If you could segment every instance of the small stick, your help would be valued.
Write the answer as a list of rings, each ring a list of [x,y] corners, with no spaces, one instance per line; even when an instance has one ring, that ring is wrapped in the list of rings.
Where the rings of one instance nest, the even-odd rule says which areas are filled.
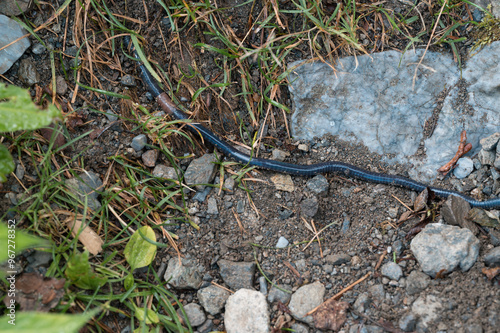
[[[450,170],[452,170],[455,166],[455,165],[460,158],[472,149],[472,144],[470,143],[466,144],[467,139],[466,132],[464,129],[461,133],[460,143],[457,152],[453,158],[446,164],[437,170],[444,176],[446,176]]]
[[[340,291],[340,292],[333,296],[329,299],[313,309],[306,314],[307,317],[317,311],[320,307],[324,305],[332,302],[337,299],[341,296],[346,292],[353,288],[356,285],[360,283],[369,277],[372,273],[373,272],[368,272],[367,274],[350,285]]]

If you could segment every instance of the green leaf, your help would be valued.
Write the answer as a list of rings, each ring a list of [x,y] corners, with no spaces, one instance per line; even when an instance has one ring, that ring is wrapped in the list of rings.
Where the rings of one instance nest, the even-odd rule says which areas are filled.
[[[14,171],[15,165],[13,161],[12,157],[8,150],[4,145],[0,144],[0,183],[4,182],[7,180],[6,175]]]
[[[0,332],[5,333],[16,333],[20,332],[27,333],[77,333],[80,328],[84,326],[86,322],[90,320],[92,316],[96,315],[99,309],[83,314],[72,315],[66,314],[31,312],[17,312],[13,318],[8,314],[1,319],[0,324]]]
[[[132,273],[131,273],[127,275],[124,280],[124,287],[127,291],[128,290],[133,287],[134,283],[134,278]]]
[[[12,85],[8,86],[4,84],[0,84],[0,132],[36,129],[50,124],[54,118],[60,116],[60,113],[55,106],[49,105],[48,110],[41,110],[32,102],[31,97],[27,90]]]
[[[21,231],[16,229],[14,224],[9,219],[9,224],[10,228],[4,223],[0,223],[0,262],[2,262],[9,258],[12,259],[12,252],[9,252],[9,250],[14,251],[18,254],[21,250],[38,245],[44,245],[45,241],[42,239],[32,236]]]
[[[159,323],[159,318],[157,314],[152,310],[150,309],[146,309],[146,317],[145,314],[144,310],[145,309],[137,307],[134,303],[135,311],[135,316],[140,322],[144,321],[147,323],[145,324]]]
[[[94,272],[88,260],[89,252],[85,250],[82,254],[75,252],[69,260],[65,272],[66,276],[73,284],[82,289],[92,289],[94,290],[103,285],[107,282],[108,278],[100,275]]]
[[[152,261],[156,253],[157,246],[148,241],[156,242],[156,237],[154,232],[152,228],[148,226],[143,226],[136,231],[132,236],[126,246],[124,250],[124,254],[127,261],[130,265],[132,271],[139,268],[149,265]]]

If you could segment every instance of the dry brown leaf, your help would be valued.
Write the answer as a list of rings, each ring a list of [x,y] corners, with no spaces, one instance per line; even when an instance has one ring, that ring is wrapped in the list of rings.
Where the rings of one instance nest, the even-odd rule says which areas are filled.
[[[331,300],[323,303],[312,315],[314,319],[314,324],[316,328],[321,329],[329,329],[334,331],[338,331],[342,327],[345,322],[347,318],[347,310],[349,307],[349,303],[342,301]]]
[[[52,136],[55,135],[55,138],[53,147],[56,149],[66,144],[66,139],[63,134],[61,129],[58,125],[57,127],[57,131],[55,128],[56,124],[52,123],[50,125],[44,128],[40,129],[40,132],[45,139],[50,142]],[[55,130],[57,134],[53,134]]]
[[[79,220],[72,220],[68,222],[68,226],[72,231],[73,236],[78,235],[79,240],[91,254],[96,255],[102,251],[103,240],[99,237],[100,236],[87,226],[84,226],[83,230],[80,231],[83,223]]]
[[[17,304],[19,304],[21,310],[26,311],[36,311],[47,312],[56,306],[64,295],[64,289],[65,279],[46,278],[36,273],[22,273],[17,279],[15,283],[16,289],[15,300]],[[6,297],[4,300],[5,305],[11,304],[10,297]]]
[[[415,200],[414,205],[414,211],[417,212],[422,210],[426,208],[428,199],[428,189],[426,188],[419,194]]]
[[[486,268],[486,267],[482,269],[482,273],[485,274],[490,281],[498,275],[500,274],[500,267]]]

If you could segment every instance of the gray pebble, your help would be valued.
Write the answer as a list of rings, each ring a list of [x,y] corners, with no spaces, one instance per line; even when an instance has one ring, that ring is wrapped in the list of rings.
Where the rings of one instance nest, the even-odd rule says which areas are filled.
[[[135,151],[139,151],[143,149],[145,146],[147,142],[147,138],[146,135],[142,134],[140,134],[132,139],[131,146]]]
[[[218,215],[217,201],[216,200],[212,195],[209,199],[208,197],[207,208],[207,213],[213,215]]]
[[[260,276],[258,280],[259,284],[259,291],[265,296],[267,295],[268,291],[267,285],[267,281],[265,277],[264,276]]]
[[[311,197],[313,198],[308,198],[302,201],[300,204],[301,213],[306,216],[311,217],[315,216],[318,211],[319,207],[319,205],[318,201],[316,197]]]
[[[289,285],[285,285],[279,284],[278,287],[285,290],[286,290],[291,292],[286,292],[277,288],[275,285],[272,285],[267,298],[270,304],[271,303],[277,302],[279,301],[284,304],[287,304],[291,297],[292,293],[291,294],[292,287]]]
[[[37,43],[32,46],[32,52],[37,55],[40,55],[45,52],[46,48],[42,44],[38,43]]]
[[[289,245],[289,241],[285,238],[286,237],[280,236],[280,238],[279,238],[277,243],[275,247],[278,248],[284,248],[288,246]]]
[[[125,74],[121,79],[121,83],[125,86],[130,87],[134,87],[136,86],[136,82],[134,77],[128,74]]]
[[[500,246],[499,246],[490,250],[485,254],[484,259],[486,265],[494,267],[500,266]]]
[[[410,295],[417,294],[421,292],[427,288],[430,282],[430,277],[424,273],[416,270],[411,272],[409,276],[406,279],[406,292]]]
[[[411,312],[409,312],[401,317],[399,320],[399,328],[404,331],[407,332],[411,332],[415,330],[417,321],[419,319]]]
[[[397,281],[402,277],[403,273],[402,269],[399,265],[392,261],[385,263],[381,268],[381,274],[389,279]]]
[[[318,175],[307,181],[306,185],[308,189],[316,194],[323,194],[327,192],[329,187],[329,184],[327,179],[322,175]]]
[[[190,303],[184,306],[184,310],[191,325],[191,326],[196,327],[202,325],[206,320],[206,316],[201,306],[195,303]],[[182,318],[183,316],[182,312],[179,308],[176,313]]]
[[[456,167],[454,170],[454,174],[458,179],[462,179],[466,177],[472,173],[474,167],[471,159],[467,157],[463,157],[458,160]]]
[[[40,76],[36,68],[37,67],[34,62],[30,59],[23,59],[20,63],[18,74],[20,80],[25,84],[30,87],[39,82],[40,82]]]
[[[500,132],[497,132],[487,137],[480,140],[480,144],[481,144],[483,150],[490,151],[495,150],[500,139]]]

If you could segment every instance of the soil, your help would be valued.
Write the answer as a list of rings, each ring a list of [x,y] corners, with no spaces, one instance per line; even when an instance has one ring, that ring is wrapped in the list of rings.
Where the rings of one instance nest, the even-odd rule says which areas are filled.
[[[410,240],[405,237],[418,220],[398,223],[398,218],[413,202],[417,193],[399,188],[362,182],[337,175],[325,175],[330,187],[324,195],[318,196],[318,211],[312,219],[301,212],[301,205],[305,199],[315,196],[305,185],[309,178],[292,176],[295,189],[292,193],[276,190],[270,178],[274,173],[263,170],[252,170],[249,175],[258,181],[246,181],[249,192],[236,187],[233,193],[214,189],[208,194],[217,200],[219,215],[207,214],[207,199],[203,204],[189,199],[188,205],[201,230],[196,230],[185,222],[168,228],[178,235],[182,255],[198,259],[215,283],[223,284],[216,263],[218,259],[253,262],[255,255],[264,272],[276,282],[292,285],[294,290],[304,284],[320,280],[327,288],[325,300],[371,271],[385,250],[400,239],[405,247],[400,257],[405,277],[419,268],[409,249]],[[221,81],[220,59],[214,53],[192,46],[197,43],[213,43],[201,24],[184,29],[177,40],[170,32],[165,12],[157,2],[117,1],[109,8],[113,11],[147,23],[139,27],[147,42],[146,51],[150,59],[163,67],[174,87],[182,80],[176,95],[187,110],[193,110],[194,118],[200,121],[209,120],[206,125],[221,136],[240,140],[238,116],[251,134],[258,129],[252,123],[243,99],[233,84],[228,87],[221,101],[213,94],[209,103],[208,91],[201,94],[203,103],[189,104],[192,92],[206,85],[198,78],[182,78],[182,73],[189,73],[194,67],[208,83]],[[480,323],[483,332],[500,332],[491,315],[500,313],[499,285],[489,281],[481,271],[485,264],[480,260],[467,272],[454,272],[441,279],[434,279],[420,295],[406,295],[403,287],[390,284],[377,273],[344,294],[343,299],[352,305],[360,294],[367,291],[370,286],[383,284],[387,295],[373,307],[370,317],[375,323],[382,319],[398,327],[398,322],[409,310],[415,298],[422,295],[435,295],[448,303],[440,321],[431,325],[430,330],[454,332]],[[66,80],[70,89],[61,97],[78,113],[85,125],[76,127],[66,134],[73,138],[90,131],[102,129],[111,124],[103,114],[109,110],[129,118],[133,109],[131,100],[142,105],[152,112],[159,111],[159,107],[148,95],[138,77],[136,66],[119,51],[117,55],[108,54],[107,65],[97,64],[92,82],[86,73],[81,80],[108,91],[131,96],[130,102],[80,89],[75,102],[71,104],[75,82],[71,74]],[[269,138],[264,140],[266,146],[260,152],[260,157],[270,158],[271,146],[290,152],[288,162],[304,164],[334,160],[343,161],[374,171],[405,176],[410,165],[387,165],[381,162],[381,156],[369,152],[365,147],[344,142],[328,137],[305,143],[309,148],[308,152],[297,149],[298,143],[287,136],[287,126],[281,110],[272,109],[274,123],[269,123]],[[133,123],[125,121],[116,123],[97,138],[83,137],[65,154],[70,158],[75,154],[83,152],[80,158],[86,169],[96,172],[104,179],[110,163],[108,157],[126,153],[133,137],[141,133]],[[240,38],[245,33],[252,2],[240,6],[238,1],[227,0],[217,3],[219,8],[229,8],[224,11],[225,22]],[[61,33],[40,30],[40,37],[56,49],[73,48],[72,38],[63,39],[66,27],[72,32],[74,16],[72,3],[67,21],[60,17]],[[394,34],[383,44],[370,33],[365,33],[367,51],[376,52],[386,49],[404,49],[406,41]],[[181,136],[168,142],[178,157],[190,152],[198,157],[214,148],[200,142],[193,148]],[[314,242],[305,249],[305,243],[285,250],[273,249],[281,235],[293,243],[312,240],[313,236],[304,221],[315,224],[317,231],[331,224],[321,234],[321,243]],[[51,67],[47,51],[39,56],[28,51],[23,57],[35,61],[42,81],[37,85],[44,87],[50,83]],[[355,262],[336,267],[336,275],[325,271],[325,255],[347,253]],[[289,62],[310,57],[309,45],[303,42],[286,58]],[[45,4],[39,10],[33,9],[26,16],[34,22],[45,22],[51,14]],[[22,160],[26,168],[25,185],[30,186],[38,182],[30,160],[24,155]],[[374,324],[364,318],[351,314],[343,329],[347,331],[355,324]],[[157,256],[157,267],[176,255],[175,250],[160,250]],[[197,302],[196,291],[178,291],[178,296],[184,303]],[[120,78],[127,74],[136,76],[137,86],[129,88],[120,84]],[[248,61],[253,83],[260,88],[258,64]],[[481,246],[480,257],[493,246],[486,234],[480,233]],[[4,76],[13,83],[23,87],[17,76],[18,63]],[[3,192],[20,192],[18,183],[11,177],[3,187]],[[280,103],[291,106],[288,89],[280,87]],[[391,0],[384,4],[385,8],[402,11],[405,7],[401,2]],[[223,315],[212,316],[215,330],[224,330]],[[286,23],[291,32],[302,20],[290,14]],[[12,203],[3,195],[0,199],[0,211],[6,212]],[[272,306],[271,320],[273,326],[281,312],[277,305]],[[285,264],[290,262],[295,268],[300,262],[299,277]],[[434,185],[453,188],[448,178]],[[60,63],[56,63],[57,75],[65,76]],[[253,13],[259,13],[263,5],[257,1]],[[243,212],[235,213],[239,201],[243,201]],[[339,49],[335,56],[348,55],[347,49]],[[259,35],[250,37],[250,42],[260,43]],[[463,188],[474,189],[473,184],[466,182]],[[291,4],[286,1],[281,4],[285,10]],[[102,320],[112,326],[112,317]],[[140,160],[140,156],[129,154],[129,158]],[[167,158],[160,158],[160,162],[168,163]],[[62,57],[67,65],[70,58]],[[244,229],[238,225],[236,214]],[[252,247],[253,242],[263,247]],[[130,322],[119,320],[125,326]]]

